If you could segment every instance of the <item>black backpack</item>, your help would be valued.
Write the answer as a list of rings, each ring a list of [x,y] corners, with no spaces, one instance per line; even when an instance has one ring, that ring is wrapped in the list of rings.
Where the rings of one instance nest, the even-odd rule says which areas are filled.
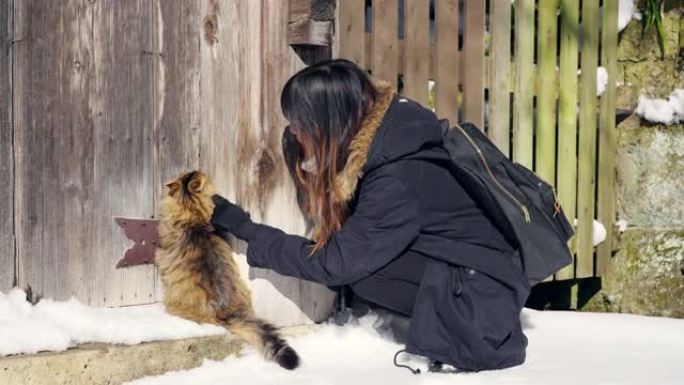
[[[545,279],[573,261],[567,243],[574,232],[563,211],[552,187],[527,168],[510,160],[496,147],[478,127],[471,123],[461,123],[450,129],[448,120],[441,120],[444,144],[451,160],[450,168],[461,184],[476,201],[509,241],[516,247],[520,257],[521,266],[531,286]]]

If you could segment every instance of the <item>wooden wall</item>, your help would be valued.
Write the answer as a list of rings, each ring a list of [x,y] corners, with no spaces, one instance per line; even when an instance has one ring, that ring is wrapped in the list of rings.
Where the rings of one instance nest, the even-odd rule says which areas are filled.
[[[12,26],[11,9],[11,2],[0,4],[0,291],[4,291],[13,286],[15,262],[13,225],[14,227],[13,216],[14,188],[13,184],[14,174],[14,165],[12,153],[12,141],[13,133],[12,129],[11,86],[11,63],[10,48],[12,44],[12,37],[11,30]]]
[[[303,65],[286,41],[287,2],[235,0],[204,0],[196,2],[156,0],[115,1],[39,0],[30,2],[17,1],[7,14],[0,13],[0,26],[13,22],[13,34],[21,39],[9,50],[13,58],[13,124],[2,106],[10,103],[4,90],[9,80],[2,77],[7,57],[0,58],[0,84],[3,90],[0,112],[0,153],[3,163],[0,174],[17,183],[2,183],[0,190],[0,212],[15,218],[16,226],[2,218],[0,231],[15,226],[18,286],[30,285],[46,296],[63,299],[73,295],[96,306],[114,306],[146,303],[160,299],[161,288],[152,265],[115,270],[114,266],[128,244],[113,221],[112,216],[153,217],[163,184],[185,170],[200,168],[211,174],[221,193],[245,205],[256,219],[291,232],[304,233],[304,224],[296,204],[294,190],[281,160],[280,137],[285,123],[280,113],[279,94],[283,83]],[[332,295],[326,288],[246,266],[243,255],[239,255],[243,276],[251,280],[258,313],[283,325],[322,319],[331,307]],[[13,266],[12,237],[0,237],[0,262],[0,289],[8,286],[5,266]],[[14,152],[14,167],[5,167],[7,155]],[[10,203],[13,190],[16,194],[16,205]],[[14,135],[14,149],[6,139]]]

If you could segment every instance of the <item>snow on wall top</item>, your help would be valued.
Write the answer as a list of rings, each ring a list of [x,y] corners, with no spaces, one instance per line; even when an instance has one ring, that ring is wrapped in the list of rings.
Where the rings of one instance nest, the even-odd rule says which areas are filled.
[[[677,124],[684,121],[684,89],[675,89],[667,99],[650,98],[645,96],[639,96],[638,104],[635,113],[647,120],[656,123],[660,123],[668,125],[673,124]]]

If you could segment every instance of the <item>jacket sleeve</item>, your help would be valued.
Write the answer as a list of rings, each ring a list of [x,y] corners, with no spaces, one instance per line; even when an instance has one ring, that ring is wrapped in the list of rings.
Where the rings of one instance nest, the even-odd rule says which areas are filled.
[[[312,255],[313,242],[305,237],[286,234],[280,230],[268,226],[250,223],[246,232],[248,241],[247,260],[251,266],[271,269],[281,274],[313,281],[330,286],[345,285],[359,280],[369,275],[400,255],[418,236],[420,229],[419,217],[415,200],[411,198],[405,186],[395,177],[386,173],[370,173],[361,183],[357,205],[353,213],[348,217],[341,230],[333,235],[324,247]]]

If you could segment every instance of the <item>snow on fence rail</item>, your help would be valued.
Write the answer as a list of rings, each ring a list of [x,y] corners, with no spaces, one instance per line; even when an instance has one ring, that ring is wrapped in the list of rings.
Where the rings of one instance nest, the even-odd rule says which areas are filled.
[[[568,218],[578,218],[577,235],[569,243],[576,252],[575,263],[559,272],[555,279],[583,278],[602,274],[612,250],[613,228],[615,217],[613,184],[616,141],[615,115],[618,0],[603,0],[603,10],[599,9],[599,2],[585,1],[581,6],[577,0],[542,0],[490,1],[487,9],[483,0],[346,0],[338,2],[339,56],[355,61],[376,76],[394,81],[405,95],[425,104],[431,103],[438,115],[452,121],[471,121],[482,127],[497,146],[514,160],[530,168],[557,188],[559,198]],[[607,240],[593,250],[592,229],[595,218],[606,226]],[[597,98],[597,71],[601,76],[600,87],[605,83],[605,90]],[[434,81],[434,95],[429,94],[428,81]]]

